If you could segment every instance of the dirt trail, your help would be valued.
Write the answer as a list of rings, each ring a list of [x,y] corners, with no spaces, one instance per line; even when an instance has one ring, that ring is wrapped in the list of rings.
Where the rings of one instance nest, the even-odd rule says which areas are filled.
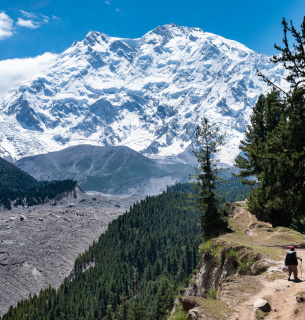
[[[188,313],[188,319],[198,320],[202,319],[221,320],[269,320],[273,319],[286,320],[305,320],[305,301],[301,302],[300,300],[305,300],[305,236],[294,230],[282,227],[273,228],[270,224],[260,221],[248,211],[247,202],[235,202],[232,206],[232,214],[229,220],[229,226],[232,231],[211,240],[211,250],[205,252],[200,266],[192,284],[188,289],[186,302],[184,308]],[[288,281],[288,277],[282,270],[286,253],[291,245],[295,246],[299,257],[304,260],[304,268],[301,275],[302,264],[299,265],[299,281]],[[259,299],[267,300],[272,310],[268,313],[264,313],[260,310],[255,309],[254,304]],[[216,284],[218,292],[216,300],[204,298],[204,293]],[[216,279],[220,279],[217,285]],[[301,298],[298,303],[297,297]]]
[[[305,307],[302,303],[297,303],[296,297],[299,292],[305,292],[305,283],[303,277],[300,282],[288,281],[286,277],[283,279],[277,279],[271,282],[265,279],[261,278],[261,290],[257,294],[246,300],[237,310],[239,320],[249,320],[256,319],[255,312],[253,305],[255,301],[261,298],[265,299],[270,303],[272,310],[264,319],[277,319],[286,320],[290,319],[303,320],[305,317],[304,313]],[[305,250],[302,249],[298,251],[300,258],[305,258]],[[278,264],[282,267],[282,262]],[[300,271],[298,276],[301,276]]]
[[[297,295],[302,292],[305,299],[305,250],[304,245],[300,245],[296,245],[297,256],[303,259],[304,265],[299,261],[298,269],[300,281],[288,281],[286,274],[281,271],[284,263],[285,251],[289,246],[285,250],[283,247],[283,260],[276,260],[276,265],[263,274],[257,277],[262,288],[257,293],[248,298],[236,308],[236,313],[233,319],[244,320],[254,320],[261,319],[272,320],[276,319],[285,320],[305,320],[305,302],[301,303],[296,300]],[[264,317],[260,318],[256,315],[253,303],[260,298],[267,300],[271,306],[272,310],[269,314],[261,315]],[[255,236],[255,229],[251,228],[253,221],[251,213],[248,214],[249,223],[245,233],[251,236]],[[274,235],[278,234],[274,231]],[[293,280],[293,274],[291,278]]]

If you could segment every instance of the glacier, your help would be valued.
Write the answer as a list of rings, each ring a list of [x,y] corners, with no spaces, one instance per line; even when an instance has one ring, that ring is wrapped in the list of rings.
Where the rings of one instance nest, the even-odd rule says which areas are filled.
[[[239,143],[243,136],[255,103],[259,95],[267,93],[271,89],[257,74],[257,69],[279,86],[285,87],[285,69],[280,65],[270,63],[267,55],[259,54],[239,43],[199,29],[169,24],[156,28],[138,39],[130,39],[111,37],[100,32],[90,31],[82,42],[74,42],[72,46],[62,53],[52,57],[52,61],[42,69],[38,75],[27,79],[19,86],[11,90],[0,102],[0,156],[13,161],[28,156],[60,150],[70,146],[85,144],[104,146],[126,146],[135,150],[150,158],[189,162],[193,161],[192,151],[195,146],[194,136],[197,124],[205,117],[220,129],[220,133],[225,134],[225,144],[218,155],[221,163],[226,166],[232,165],[239,152]]]

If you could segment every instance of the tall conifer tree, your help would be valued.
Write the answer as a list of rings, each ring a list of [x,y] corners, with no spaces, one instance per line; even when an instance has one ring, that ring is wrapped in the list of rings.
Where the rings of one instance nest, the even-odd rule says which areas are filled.
[[[204,238],[206,239],[217,236],[227,229],[227,221],[220,208],[219,197],[216,192],[216,184],[220,179],[218,175],[219,171],[217,165],[218,160],[215,160],[215,155],[219,148],[223,143],[224,137],[219,134],[219,130],[214,125],[210,125],[207,119],[205,117],[200,126],[197,127],[196,136],[196,141],[199,147],[198,151],[192,151],[196,157],[199,164],[198,168],[196,168],[195,179],[196,200],[197,206],[201,213],[200,220]]]

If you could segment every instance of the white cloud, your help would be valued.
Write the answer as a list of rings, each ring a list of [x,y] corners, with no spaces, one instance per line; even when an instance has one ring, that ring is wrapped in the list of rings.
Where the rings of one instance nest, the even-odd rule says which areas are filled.
[[[13,35],[13,24],[14,22],[4,11],[0,12],[0,40],[10,37]]]
[[[35,29],[41,26],[39,23],[32,20],[25,20],[21,18],[18,18],[17,25],[21,27],[27,27],[25,28]]]
[[[54,61],[57,56],[56,54],[46,53],[44,54],[33,58],[19,59],[14,59],[4,60],[0,61],[0,79],[3,79],[0,82],[0,102],[13,89],[19,87],[23,82],[28,80],[34,76],[39,76],[46,68],[49,65]]]
[[[41,27],[42,23],[43,24],[49,23],[50,19],[50,17],[42,14],[41,13],[37,14],[25,11],[23,10],[19,10],[26,19],[20,18],[18,18],[17,25],[21,27],[27,27],[25,28],[35,29]]]
[[[107,1],[104,2],[108,5],[110,5],[110,1],[105,0]]]
[[[116,10],[118,13],[120,11],[117,7]]]
[[[48,16],[41,14],[41,16],[46,24],[47,23],[48,23],[50,19],[49,16]]]
[[[28,12],[23,10],[19,10],[25,17],[30,18],[36,18],[36,15],[33,13]]]

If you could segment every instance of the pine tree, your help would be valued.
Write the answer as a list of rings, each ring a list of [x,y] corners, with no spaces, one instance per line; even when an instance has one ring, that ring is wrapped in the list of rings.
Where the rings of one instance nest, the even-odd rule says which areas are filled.
[[[260,96],[251,116],[251,122],[246,131],[245,138],[241,143],[240,149],[243,151],[243,155],[238,156],[235,165],[242,170],[239,175],[243,183],[259,182],[259,186],[250,193],[249,199],[249,209],[260,219],[271,222],[273,226],[284,226],[289,227],[293,218],[298,218],[305,215],[305,110],[305,56],[304,52],[305,38],[305,16],[301,28],[301,32],[297,32],[292,23],[289,27],[287,22],[283,19],[284,36],[283,40],[284,48],[274,45],[282,54],[273,57],[272,62],[283,63],[289,74],[286,79],[290,84],[290,90],[287,92],[273,84],[270,80],[260,74],[274,89],[265,97]],[[294,40],[293,51],[289,47],[287,34],[290,32]],[[246,178],[255,176],[255,181]]]
[[[205,117],[200,126],[197,127],[196,134],[196,141],[199,147],[199,151],[192,151],[196,157],[199,164],[198,168],[196,168],[195,179],[196,180],[194,186],[196,193],[196,204],[201,213],[200,220],[204,238],[206,239],[217,236],[227,229],[227,220],[223,215],[220,206],[219,196],[216,193],[216,184],[220,179],[218,174],[219,172],[217,165],[218,160],[215,160],[215,154],[217,153],[218,149],[223,143],[224,137],[219,134],[219,130],[214,125],[210,125],[207,119]]]
[[[154,319],[159,320],[164,320],[167,318],[168,310],[169,310],[173,307],[174,301],[174,297],[175,295],[172,286],[169,281],[166,277],[162,277],[160,281],[160,283],[156,297],[156,299]]]

